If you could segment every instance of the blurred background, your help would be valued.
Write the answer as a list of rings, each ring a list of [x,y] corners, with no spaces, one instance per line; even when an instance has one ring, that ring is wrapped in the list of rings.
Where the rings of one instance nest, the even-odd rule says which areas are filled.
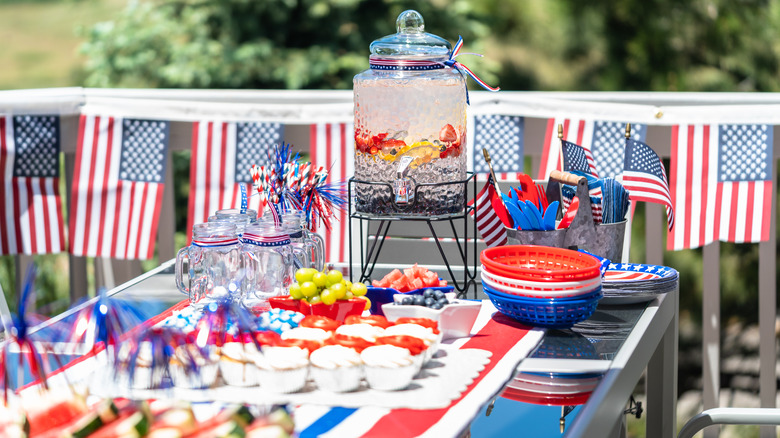
[[[0,90],[76,86],[90,87],[252,89],[351,89],[352,76],[368,67],[368,46],[373,39],[395,32],[394,19],[403,9],[416,8],[426,18],[426,30],[455,42],[460,34],[465,40],[464,52],[482,53],[484,58],[470,58],[467,64],[485,80],[506,90],[559,91],[709,91],[780,92],[780,0],[604,0],[592,3],[579,0],[434,0],[428,1],[362,0],[0,0]],[[747,337],[757,322],[757,244],[721,244],[723,355],[746,354]],[[665,253],[665,263],[681,271],[680,395],[700,386],[702,266],[700,249]],[[38,303],[41,313],[58,314],[69,306],[66,255],[36,256],[40,270]],[[189,152],[176,152],[174,158],[177,207],[177,243],[183,247],[187,208]],[[11,307],[15,307],[13,259],[5,256],[0,259],[0,282]],[[644,233],[634,232],[632,262],[643,262]],[[642,227],[644,209],[637,209],[636,227]],[[757,382],[742,389],[749,394],[758,390]],[[157,266],[157,259],[144,262],[145,270]],[[739,436],[754,434],[750,429]]]

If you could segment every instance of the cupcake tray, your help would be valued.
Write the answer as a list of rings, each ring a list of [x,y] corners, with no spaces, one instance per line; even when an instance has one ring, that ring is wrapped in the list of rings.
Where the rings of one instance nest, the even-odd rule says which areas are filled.
[[[491,352],[479,349],[458,349],[448,345],[441,345],[439,352],[423,368],[406,389],[395,391],[384,391],[368,388],[364,381],[356,392],[337,393],[321,390],[310,380],[302,390],[296,393],[286,394],[274,393],[259,386],[249,387],[236,387],[224,385],[219,381],[216,387],[205,389],[189,389],[172,386],[167,378],[162,389],[129,389],[108,383],[112,379],[96,375],[89,384],[91,394],[106,397],[121,397],[143,400],[165,398],[198,402],[256,403],[260,400],[267,404],[306,404],[330,406],[355,407],[372,406],[386,408],[436,409],[446,407],[461,395],[490,361]],[[99,354],[97,370],[105,370],[105,356]]]

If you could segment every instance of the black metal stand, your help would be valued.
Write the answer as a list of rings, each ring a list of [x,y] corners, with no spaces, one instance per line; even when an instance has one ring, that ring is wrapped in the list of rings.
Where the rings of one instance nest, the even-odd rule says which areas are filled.
[[[433,239],[436,244],[459,298],[466,298],[469,288],[476,284],[477,262],[478,258],[476,241],[477,231],[475,219],[470,234],[467,217],[473,212],[475,218],[477,214],[477,206],[468,204],[468,184],[473,183],[473,193],[477,194],[477,182],[474,172],[468,172],[466,179],[447,183],[420,183],[415,186],[413,200],[417,201],[420,188],[428,187],[439,187],[449,185],[462,185],[464,196],[463,207],[459,213],[433,216],[419,215],[406,215],[402,213],[379,215],[356,212],[354,206],[353,188],[357,184],[379,185],[386,186],[391,195],[393,191],[392,183],[363,181],[351,178],[348,184],[348,194],[350,218],[349,237],[349,246],[351,250],[353,241],[352,220],[359,220],[360,237],[363,235],[365,221],[370,232],[372,222],[378,222],[376,234],[369,234],[366,243],[360,238],[360,270],[359,281],[369,280],[375,268],[391,225],[396,222],[413,221],[426,223]],[[449,223],[459,252],[458,262],[462,262],[464,272],[461,280],[457,279],[433,223]],[[461,240],[456,227],[456,221],[463,221],[463,235]],[[350,280],[352,280],[353,267],[352,252],[349,251]],[[401,211],[414,205],[414,201],[407,206],[394,205]],[[468,255],[470,250],[473,251],[473,265],[469,265]],[[369,246],[371,235],[375,237]],[[476,287],[473,295],[476,299]]]

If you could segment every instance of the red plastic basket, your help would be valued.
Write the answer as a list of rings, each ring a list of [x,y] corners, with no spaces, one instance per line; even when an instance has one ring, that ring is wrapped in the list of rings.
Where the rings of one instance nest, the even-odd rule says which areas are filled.
[[[520,280],[548,282],[563,281],[585,280],[595,278],[600,275],[600,261],[591,256],[577,251],[565,249],[541,246],[527,245],[509,245],[489,248],[481,252],[480,259],[486,269],[498,275]]]

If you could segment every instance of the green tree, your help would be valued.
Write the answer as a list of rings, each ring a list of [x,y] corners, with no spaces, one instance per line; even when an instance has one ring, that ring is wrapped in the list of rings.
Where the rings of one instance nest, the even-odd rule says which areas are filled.
[[[395,17],[402,11],[412,7],[421,12],[426,20],[426,30],[452,40],[462,33],[472,51],[480,48],[474,43],[489,30],[472,16],[470,2],[461,0],[446,5],[438,3],[385,0],[263,0],[224,0],[220,1],[183,0],[133,3],[116,21],[98,24],[87,31],[83,52],[88,56],[85,85],[95,87],[225,88],[292,89],[305,88],[350,89],[352,76],[368,67],[368,45],[376,38],[395,32]]]

